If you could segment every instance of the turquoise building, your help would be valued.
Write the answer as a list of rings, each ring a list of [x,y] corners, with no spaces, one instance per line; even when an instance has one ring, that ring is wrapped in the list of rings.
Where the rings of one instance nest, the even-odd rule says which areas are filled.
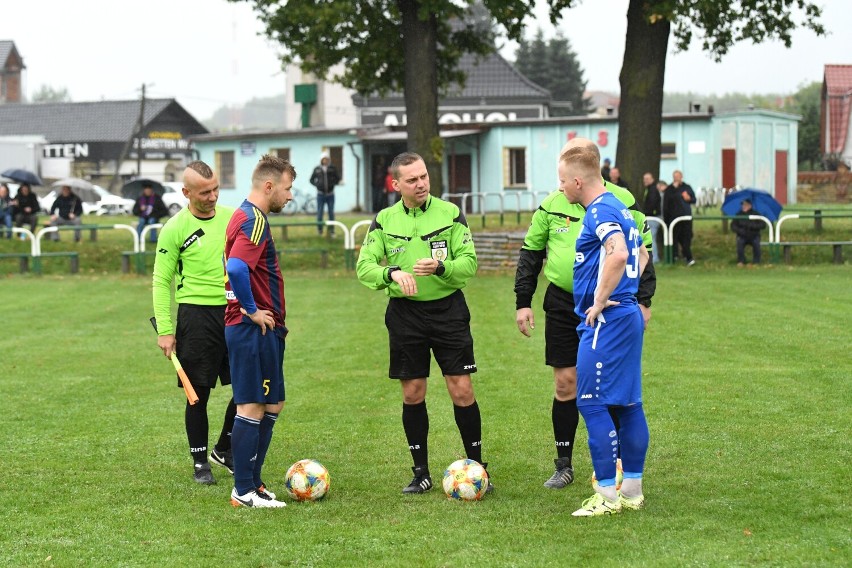
[[[472,210],[497,211],[501,205],[507,210],[532,209],[545,194],[557,187],[556,163],[560,149],[573,136],[587,137],[598,144],[602,157],[615,161],[619,125],[615,116],[586,117],[540,118],[443,124],[441,135],[445,139],[444,192],[482,194],[472,199]],[[381,182],[392,157],[406,149],[406,134],[402,126],[377,126],[346,129],[312,128],[276,131],[251,131],[193,136],[192,140],[200,158],[212,165],[221,178],[221,203],[237,206],[247,195],[254,166],[263,153],[272,153],[292,161],[299,175],[294,185],[298,192],[312,194],[316,191],[307,181],[324,153],[328,155],[341,172],[341,183],[336,190],[336,211],[374,211],[380,202]],[[670,182],[674,169],[682,170],[685,181],[695,188],[757,187],[772,192],[782,204],[796,203],[796,181],[798,116],[758,109],[727,113],[699,112],[663,115],[659,177]]]

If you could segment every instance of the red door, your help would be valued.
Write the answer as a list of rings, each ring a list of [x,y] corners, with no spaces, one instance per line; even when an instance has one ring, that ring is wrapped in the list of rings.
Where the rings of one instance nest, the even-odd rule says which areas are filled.
[[[788,177],[788,151],[775,151],[775,179],[774,190],[775,198],[783,205],[787,205]]]
[[[722,149],[722,184],[724,189],[732,189],[736,184],[736,149]]]

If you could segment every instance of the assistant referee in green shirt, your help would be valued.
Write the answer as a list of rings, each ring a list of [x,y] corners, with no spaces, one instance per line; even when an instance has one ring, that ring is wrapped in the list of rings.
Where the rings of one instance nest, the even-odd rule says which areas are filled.
[[[413,461],[414,478],[402,492],[408,494],[424,493],[433,487],[428,462],[428,439],[429,422],[425,399],[432,352],[444,376],[454,407],[454,415],[468,458],[484,464],[481,457],[481,419],[470,375],[476,371],[469,313],[462,289],[478,269],[473,240],[465,219],[457,206],[430,195],[429,175],[424,161],[418,154],[407,152],[396,156],[391,165],[394,189],[400,193],[401,200],[378,213],[365,238],[357,264],[357,276],[362,284],[376,290],[384,290],[389,298],[385,319],[389,334],[390,355],[389,378],[401,380],[403,399],[402,421]],[[494,490],[489,481],[488,491]]]

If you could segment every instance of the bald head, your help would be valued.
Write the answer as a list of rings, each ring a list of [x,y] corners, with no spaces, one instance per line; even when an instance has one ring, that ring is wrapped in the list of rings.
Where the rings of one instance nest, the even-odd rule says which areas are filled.
[[[219,194],[219,180],[209,165],[201,161],[193,161],[188,164],[183,173],[183,194],[189,201],[188,207],[191,213],[197,217],[208,218],[215,216],[215,209]]]

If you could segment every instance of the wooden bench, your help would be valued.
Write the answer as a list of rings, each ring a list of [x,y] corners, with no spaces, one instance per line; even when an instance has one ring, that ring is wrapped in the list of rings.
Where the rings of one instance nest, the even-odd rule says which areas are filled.
[[[70,273],[75,274],[79,272],[79,253],[76,251],[59,251],[55,252],[42,252],[40,255],[32,257],[33,261],[34,272],[41,275],[41,259],[46,258],[58,258],[67,257],[69,260],[69,265]]]
[[[320,248],[287,248],[285,249],[277,250],[279,265],[282,261],[281,258],[282,254],[297,253],[319,253],[321,258],[321,268],[326,269],[328,266],[328,249]]]
[[[836,264],[843,264],[842,246],[852,246],[852,241],[802,241],[798,242],[784,242],[778,243],[782,246],[784,260],[786,264],[791,264],[792,260],[792,248],[795,246],[831,246],[833,249],[833,262]]]
[[[32,256],[28,253],[22,252],[17,252],[13,253],[0,253],[0,259],[19,259],[19,270],[21,274],[25,273],[29,271],[29,260]]]
[[[146,273],[145,267],[146,269],[145,257],[156,255],[156,250],[147,250],[145,251],[123,251],[121,262],[122,273],[126,274],[130,272],[130,261],[132,257],[135,261],[135,269],[136,273],[141,275]]]

